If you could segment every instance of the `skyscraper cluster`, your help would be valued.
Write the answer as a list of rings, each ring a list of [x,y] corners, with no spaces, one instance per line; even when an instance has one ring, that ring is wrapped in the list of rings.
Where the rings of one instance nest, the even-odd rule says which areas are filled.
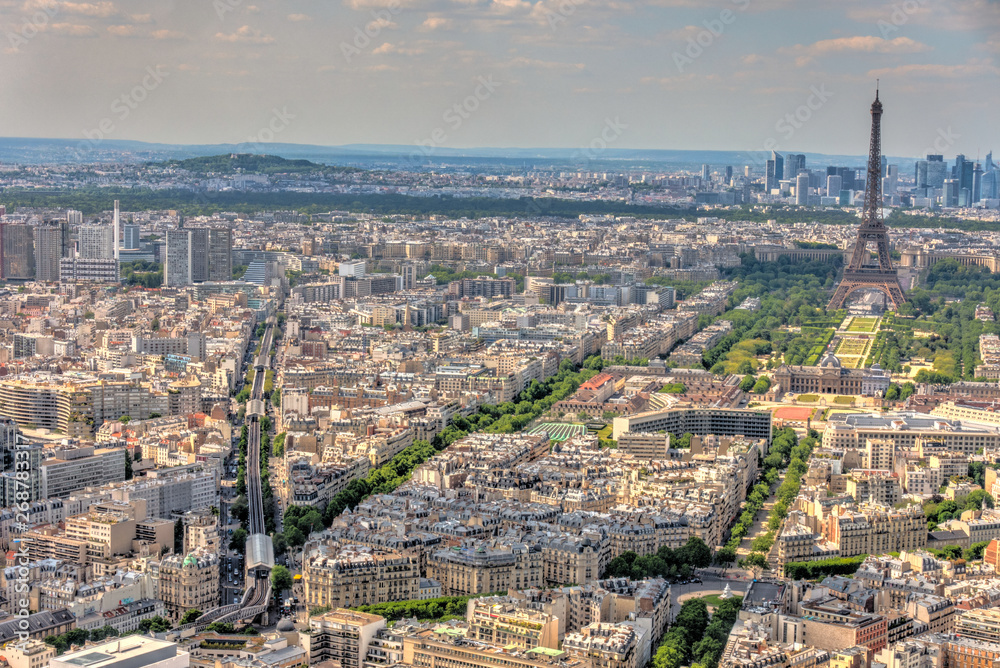
[[[771,157],[765,164],[765,195],[778,194],[784,196],[794,190],[795,204],[804,206],[815,203],[831,205],[850,205],[850,192],[855,189],[856,173],[852,168],[830,166],[826,168],[825,181],[822,172],[811,170],[806,167],[806,156],[802,154],[791,154],[783,155],[772,150]],[[810,199],[810,195],[818,195],[825,189],[826,200],[814,202]]]
[[[928,154],[924,160],[917,161],[915,167],[915,196],[929,199],[935,201],[939,198],[942,205],[948,207],[967,207],[988,199],[997,199],[1000,195],[998,188],[998,171],[990,151],[982,165],[978,162],[968,160],[965,155],[960,154],[956,156],[954,165],[949,168],[941,154]]]
[[[232,231],[225,228],[180,228],[166,232],[166,257],[164,265],[164,285],[175,287],[208,281],[227,281],[232,279]]]

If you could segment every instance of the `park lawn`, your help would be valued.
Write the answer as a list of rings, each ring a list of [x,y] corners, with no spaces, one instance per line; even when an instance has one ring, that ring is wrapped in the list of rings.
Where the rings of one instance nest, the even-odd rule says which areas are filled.
[[[842,405],[853,405],[855,401],[853,396],[838,396],[834,398],[834,403]]]
[[[815,402],[819,400],[819,396],[815,394],[804,394],[798,396],[797,400],[804,402]]]
[[[867,348],[869,343],[867,339],[855,337],[846,337],[839,342],[836,354],[839,356],[843,355],[852,356],[860,356],[864,354]]]
[[[613,432],[613,425],[608,425],[603,428],[597,432],[598,439],[606,440],[611,439]]]
[[[716,607],[720,606],[725,599],[720,598],[720,595],[716,594],[711,594],[699,598],[704,601],[708,606],[712,607]]]
[[[859,317],[854,319],[848,327],[847,332],[855,332],[870,333],[874,330],[878,322],[878,318],[869,318]]]

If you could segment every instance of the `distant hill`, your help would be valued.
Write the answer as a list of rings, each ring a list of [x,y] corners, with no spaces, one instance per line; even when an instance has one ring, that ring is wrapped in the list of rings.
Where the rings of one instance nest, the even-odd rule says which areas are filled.
[[[227,175],[236,173],[253,174],[287,174],[322,173],[326,174],[360,172],[357,168],[324,165],[303,159],[287,159],[272,155],[259,155],[243,153],[233,153],[231,154],[208,156],[169,160],[159,164],[165,167],[173,167],[204,175]]]
[[[145,163],[156,161],[249,154],[265,149],[270,156],[280,156],[292,162],[304,160],[323,165],[336,165],[370,169],[466,169],[512,173],[538,169],[577,170],[583,165],[591,171],[659,170],[668,165],[674,168],[697,170],[706,162],[714,169],[731,164],[739,174],[748,163],[760,174],[768,155],[761,149],[746,151],[635,149],[609,148],[590,156],[584,149],[562,148],[514,148],[481,147],[461,148],[436,147],[431,151],[412,145],[357,144],[337,146],[324,146],[275,142],[265,144],[166,144],[110,139],[95,143],[77,139],[16,138],[0,137],[0,162],[20,164]],[[867,155],[832,155],[805,152],[808,167],[815,168],[830,165],[864,168]],[[901,172],[912,171],[915,158],[886,156],[894,164],[899,164]]]

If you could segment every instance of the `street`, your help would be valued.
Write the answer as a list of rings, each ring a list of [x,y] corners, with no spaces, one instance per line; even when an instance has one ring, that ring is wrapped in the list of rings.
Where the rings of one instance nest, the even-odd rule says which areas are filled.
[[[697,575],[702,581],[701,583],[683,584],[676,584],[671,586],[671,607],[670,618],[672,622],[681,607],[680,598],[685,594],[700,592],[707,594],[713,592],[724,592],[727,583],[734,596],[743,596],[752,579],[751,575],[741,569],[729,569],[724,576],[715,574],[708,570],[698,570]]]

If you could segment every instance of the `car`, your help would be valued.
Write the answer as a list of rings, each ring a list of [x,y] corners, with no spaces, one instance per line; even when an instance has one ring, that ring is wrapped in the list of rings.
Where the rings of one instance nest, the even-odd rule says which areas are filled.
[[[692,581],[693,583],[702,584],[703,582],[701,578],[694,578]]]

